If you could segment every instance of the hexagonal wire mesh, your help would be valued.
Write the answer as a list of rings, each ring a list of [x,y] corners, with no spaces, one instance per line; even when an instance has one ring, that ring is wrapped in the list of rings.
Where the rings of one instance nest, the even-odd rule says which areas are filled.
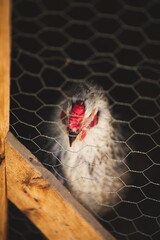
[[[12,70],[11,75],[12,79],[11,92],[11,130],[23,144],[35,154],[42,163],[52,171],[55,167],[52,163],[53,154],[50,147],[54,140],[50,130],[53,123],[52,113],[54,108],[58,108],[58,99],[62,96],[66,96],[65,88],[73,82],[76,84],[91,79],[99,83],[106,91],[114,122],[120,124],[123,137],[119,142],[127,147],[127,155],[124,161],[131,174],[132,183],[125,182],[125,189],[129,189],[124,197],[122,191],[118,192],[120,200],[103,219],[99,219],[106,228],[120,240],[131,240],[135,239],[156,240],[160,239],[160,193],[159,162],[160,144],[159,135],[160,115],[159,111],[160,97],[159,81],[160,75],[160,52],[159,35],[160,19],[159,15],[160,9],[160,1],[152,0],[131,1],[121,0],[108,1],[102,0],[60,0],[56,1],[44,0],[17,0],[13,3],[12,26]],[[17,218],[13,213],[10,223],[10,232],[16,234],[16,239],[28,239],[22,231],[13,226]],[[22,223],[28,224],[26,218]]]

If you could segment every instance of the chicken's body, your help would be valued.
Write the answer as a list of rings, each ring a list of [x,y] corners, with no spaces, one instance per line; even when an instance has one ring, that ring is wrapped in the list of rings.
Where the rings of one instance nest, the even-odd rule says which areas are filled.
[[[60,105],[60,109],[55,115],[55,121],[59,120],[57,129],[55,129],[56,135],[56,143],[53,149],[54,154],[60,159],[62,173],[67,183],[67,187],[76,198],[85,206],[96,214],[104,214],[108,208],[104,206],[113,206],[118,199],[117,192],[123,187],[123,183],[120,178],[123,171],[122,162],[120,159],[123,151],[117,145],[113,139],[116,135],[111,123],[111,115],[109,110],[107,98],[102,90],[96,86],[88,83],[87,86],[83,85],[76,91],[73,90],[73,95],[70,99],[61,101]],[[71,110],[74,104],[80,101],[84,102],[85,109],[84,115],[80,124],[84,126],[80,133],[78,133],[75,140],[70,147],[68,138],[67,125],[71,126],[70,121]],[[92,118],[90,123],[87,122]],[[84,120],[85,124],[82,124]],[[92,116],[94,114],[94,119]]]

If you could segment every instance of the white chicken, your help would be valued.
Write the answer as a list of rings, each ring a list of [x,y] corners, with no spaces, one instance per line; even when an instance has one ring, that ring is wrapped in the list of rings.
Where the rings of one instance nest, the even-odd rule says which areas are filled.
[[[124,150],[116,143],[115,139],[117,135],[117,129],[114,129],[112,125],[112,119],[108,104],[107,98],[105,92],[98,86],[92,83],[84,83],[76,87],[71,89],[70,94],[72,96],[59,102],[59,110],[55,112],[53,121],[57,123],[55,129],[53,129],[53,137],[57,140],[52,150],[55,156],[60,160],[61,170],[63,177],[66,181],[66,186],[71,192],[84,206],[97,215],[102,215],[119,200],[117,192],[122,188],[124,184],[120,177],[120,176],[124,171],[122,159]]]

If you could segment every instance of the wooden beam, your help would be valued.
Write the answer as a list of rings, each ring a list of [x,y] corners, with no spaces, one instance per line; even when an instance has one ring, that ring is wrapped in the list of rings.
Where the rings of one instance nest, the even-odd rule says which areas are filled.
[[[7,238],[7,202],[6,185],[6,175],[5,162],[3,161],[0,166],[0,239],[2,240],[6,240]]]
[[[102,239],[111,240],[115,240],[97,221],[89,212],[76,201],[65,187],[57,180],[53,174],[43,167],[41,163],[9,132],[6,141],[7,174],[8,197],[11,201],[39,228],[48,239],[61,240],[63,239],[68,240],[104,240]]]
[[[10,4],[9,0],[0,0],[0,238],[1,240],[5,240],[6,238],[7,233],[6,229],[7,221],[7,207],[6,184],[6,175],[5,170],[6,172],[5,161],[5,148],[4,141],[9,128],[9,96],[10,62]]]
[[[9,101],[10,81],[10,7],[9,0],[0,0],[0,153],[3,158],[4,152],[4,140],[8,131],[9,127]]]

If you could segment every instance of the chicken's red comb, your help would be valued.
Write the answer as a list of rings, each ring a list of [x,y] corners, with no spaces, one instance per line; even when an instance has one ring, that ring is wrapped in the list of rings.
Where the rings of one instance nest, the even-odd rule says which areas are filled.
[[[70,113],[68,128],[69,126],[69,129],[79,129],[81,125],[82,120],[85,112],[84,102],[80,101],[80,102],[74,104]]]

